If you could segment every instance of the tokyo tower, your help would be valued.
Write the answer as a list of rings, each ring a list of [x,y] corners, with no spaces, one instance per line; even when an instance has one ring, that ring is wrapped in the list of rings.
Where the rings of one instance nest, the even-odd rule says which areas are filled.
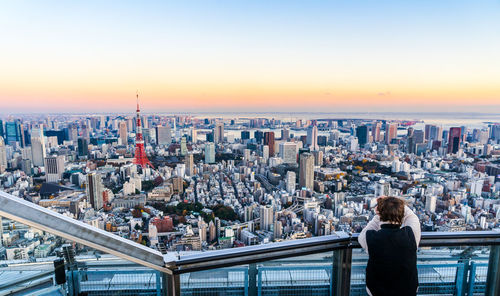
[[[140,111],[138,99],[138,94],[136,94],[137,102],[137,106],[136,133],[136,144],[135,153],[134,164],[140,165],[144,169],[148,164],[151,168],[155,168],[154,167],[151,163],[147,157],[144,145],[144,142],[142,132],[141,122],[140,115]]]

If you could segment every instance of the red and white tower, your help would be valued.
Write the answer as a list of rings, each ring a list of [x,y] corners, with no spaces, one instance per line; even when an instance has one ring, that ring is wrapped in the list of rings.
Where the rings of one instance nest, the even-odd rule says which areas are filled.
[[[138,100],[138,94],[136,95],[137,101],[137,106],[136,133],[136,144],[135,153],[134,164],[141,165],[144,169],[148,164],[151,168],[155,168],[154,167],[151,163],[147,157],[144,145],[144,141],[142,133],[142,129],[140,115],[140,110]]]

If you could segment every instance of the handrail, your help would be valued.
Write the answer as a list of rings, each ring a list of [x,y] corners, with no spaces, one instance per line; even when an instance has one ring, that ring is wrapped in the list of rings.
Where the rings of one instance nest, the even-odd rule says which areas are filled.
[[[151,268],[164,272],[170,273],[170,270],[164,268],[164,257],[160,252],[92,226],[85,223],[60,214],[25,200],[0,191],[0,215],[10,219],[67,239],[139,264]]]
[[[168,268],[175,274],[191,272],[254,263],[304,255],[321,253],[337,249],[360,248],[358,241],[358,233],[350,235],[344,232],[338,232],[331,235],[275,243],[264,245],[260,245],[237,248],[212,251],[180,256],[166,263]],[[476,246],[480,245],[485,246],[500,245],[500,231],[491,231],[439,232],[423,232],[421,238],[420,247],[439,246]]]

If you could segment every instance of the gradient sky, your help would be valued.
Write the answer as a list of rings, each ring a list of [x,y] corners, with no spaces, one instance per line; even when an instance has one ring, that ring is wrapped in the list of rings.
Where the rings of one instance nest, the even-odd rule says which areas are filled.
[[[151,112],[206,111],[318,111],[328,112],[369,111],[455,111],[500,112],[500,0],[466,1],[443,1],[435,0],[413,1],[255,1],[209,1],[17,1],[3,1],[0,5],[0,113],[27,112],[79,112],[134,111],[136,89],[140,90],[142,110]]]

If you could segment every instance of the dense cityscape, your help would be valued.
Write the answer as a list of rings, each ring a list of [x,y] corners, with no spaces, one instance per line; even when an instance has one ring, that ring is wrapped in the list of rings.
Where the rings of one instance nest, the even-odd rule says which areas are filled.
[[[4,117],[0,124],[0,188],[5,192],[162,252],[211,250],[261,244],[332,234],[336,231],[359,232],[373,216],[378,196],[401,196],[419,217],[423,231],[452,231],[498,229],[500,216],[500,123],[484,122],[482,128],[459,126],[447,128],[419,120],[357,119],[347,118],[283,119],[263,117],[206,117],[201,116],[141,114],[138,102],[136,114],[104,115],[32,115]],[[53,256],[64,241],[57,237],[6,219],[2,219],[0,257],[5,260],[32,260]],[[80,252],[89,251],[80,245]]]

